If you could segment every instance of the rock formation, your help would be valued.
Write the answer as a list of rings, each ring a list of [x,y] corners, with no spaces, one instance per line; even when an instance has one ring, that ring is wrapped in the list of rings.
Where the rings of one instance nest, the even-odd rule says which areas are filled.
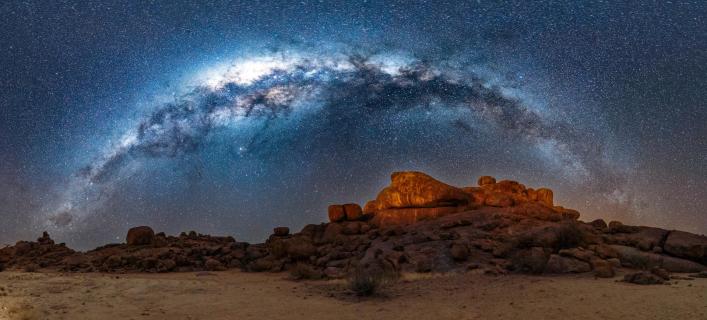
[[[145,226],[135,227],[130,229],[127,234],[126,239],[127,244],[132,246],[143,245],[148,245],[152,243],[155,236],[154,232],[151,227]]]
[[[154,232],[148,226],[130,229],[125,244],[111,244],[83,253],[74,251],[61,244],[55,244],[46,233],[35,242],[20,241],[16,245],[0,249],[0,264],[11,269],[21,269],[33,264],[40,268],[79,272],[159,272],[237,269],[249,271],[283,271],[297,268],[317,277],[342,277],[355,269],[376,268],[410,272],[441,272],[476,269],[495,275],[511,272],[532,273],[580,273],[591,272],[598,277],[613,277],[619,268],[643,271],[626,276],[626,281],[637,283],[661,283],[662,270],[669,272],[705,272],[707,261],[707,237],[685,232],[638,226],[627,226],[615,221],[608,224],[602,220],[581,223],[578,211],[555,205],[552,190],[545,188],[529,188],[517,182],[485,176],[478,179],[478,186],[460,188],[448,185],[420,172],[396,172],[391,177],[391,183],[363,208],[356,204],[331,205],[328,209],[329,223],[307,225],[299,232],[293,233],[286,227],[277,227],[264,244],[239,243],[231,237],[217,237],[188,232],[176,237]]]

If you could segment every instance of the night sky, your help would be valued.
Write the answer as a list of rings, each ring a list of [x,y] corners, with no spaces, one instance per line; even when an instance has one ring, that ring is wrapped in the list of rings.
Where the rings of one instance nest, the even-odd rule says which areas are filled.
[[[599,3],[460,1],[238,1],[126,1],[122,2],[2,1],[0,13],[0,244],[35,238],[45,229],[58,241],[80,249],[122,240],[129,226],[146,225],[171,234],[186,231],[235,236],[238,240],[263,241],[276,225],[296,228],[326,220],[327,204],[370,200],[388,183],[391,171],[418,169],[455,186],[474,186],[479,175],[517,180],[529,186],[553,188],[556,203],[580,210],[583,220],[599,218],[707,233],[707,4],[702,1]]]

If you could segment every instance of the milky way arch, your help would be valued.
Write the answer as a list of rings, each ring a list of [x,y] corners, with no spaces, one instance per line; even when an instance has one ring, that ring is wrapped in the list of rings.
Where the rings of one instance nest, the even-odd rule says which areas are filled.
[[[152,112],[76,174],[61,202],[48,213],[50,224],[59,227],[75,225],[91,211],[86,203],[92,201],[94,207],[101,204],[93,195],[110,193],[111,186],[129,163],[145,158],[170,158],[181,157],[198,151],[216,128],[235,126],[254,119],[269,121],[301,112],[316,112],[337,110],[341,108],[357,108],[361,117],[377,117],[383,112],[404,112],[421,106],[427,109],[442,108],[467,110],[505,134],[522,140],[554,158],[563,171],[578,179],[590,179],[594,176],[607,174],[605,169],[594,160],[602,145],[583,142],[580,136],[568,123],[551,118],[542,112],[507,93],[505,87],[464,68],[451,68],[448,64],[428,62],[406,56],[341,54],[333,55],[294,53],[280,53],[239,59],[227,66],[206,71],[195,78],[196,85],[173,101],[155,107]],[[256,131],[248,148],[255,146],[258,135]],[[269,130],[266,125],[259,130]]]

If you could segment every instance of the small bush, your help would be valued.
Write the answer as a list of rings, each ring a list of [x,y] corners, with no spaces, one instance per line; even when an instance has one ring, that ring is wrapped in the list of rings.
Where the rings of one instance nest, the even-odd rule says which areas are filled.
[[[323,276],[322,272],[307,264],[299,262],[289,270],[291,278],[295,280],[304,280],[302,279],[311,280],[315,280],[322,279],[324,275]]]
[[[390,286],[398,279],[399,275],[393,272],[385,271],[381,269],[370,269],[358,268],[348,277],[348,285],[350,290],[359,296],[371,296],[376,294],[386,287]]]

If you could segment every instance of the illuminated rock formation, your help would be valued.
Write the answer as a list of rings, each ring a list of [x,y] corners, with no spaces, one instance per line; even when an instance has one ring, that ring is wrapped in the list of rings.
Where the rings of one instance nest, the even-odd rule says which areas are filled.
[[[573,273],[592,272],[598,277],[613,277],[618,269],[650,269],[664,272],[699,272],[707,270],[707,237],[683,232],[650,227],[628,226],[612,220],[608,225],[601,219],[586,223],[578,220],[580,212],[554,205],[551,190],[544,188],[533,189],[511,180],[496,181],[493,177],[485,176],[478,179],[479,186],[460,188],[448,185],[420,172],[397,172],[392,175],[391,184],[363,208],[356,204],[331,205],[328,209],[329,223],[307,225],[299,232],[293,233],[286,227],[276,227],[265,243],[257,244],[238,242],[231,237],[217,237],[188,232],[176,237],[154,232],[148,227],[130,228],[126,244],[111,244],[83,253],[55,244],[46,233],[35,242],[20,241],[14,246],[0,249],[0,264],[9,269],[30,270],[55,270],[81,272],[160,272],[239,269],[247,271],[284,271],[299,266],[317,277],[341,277],[358,268],[379,268],[410,272],[438,272],[476,270],[495,275],[511,272],[528,273]],[[648,273],[642,273],[626,281],[638,283],[659,281],[642,281]]]
[[[372,223],[379,226],[414,223],[421,220],[431,219],[448,214],[460,212],[486,206],[504,208],[513,207],[514,212],[546,220],[579,219],[579,212],[559,206],[553,206],[553,191],[544,187],[535,190],[515,181],[509,180],[496,181],[495,177],[483,176],[478,179],[479,187],[471,187],[459,188],[441,182],[421,172],[395,172],[391,177],[391,185],[383,189],[378,195],[376,199],[368,202],[363,209],[364,213],[373,216]]]

